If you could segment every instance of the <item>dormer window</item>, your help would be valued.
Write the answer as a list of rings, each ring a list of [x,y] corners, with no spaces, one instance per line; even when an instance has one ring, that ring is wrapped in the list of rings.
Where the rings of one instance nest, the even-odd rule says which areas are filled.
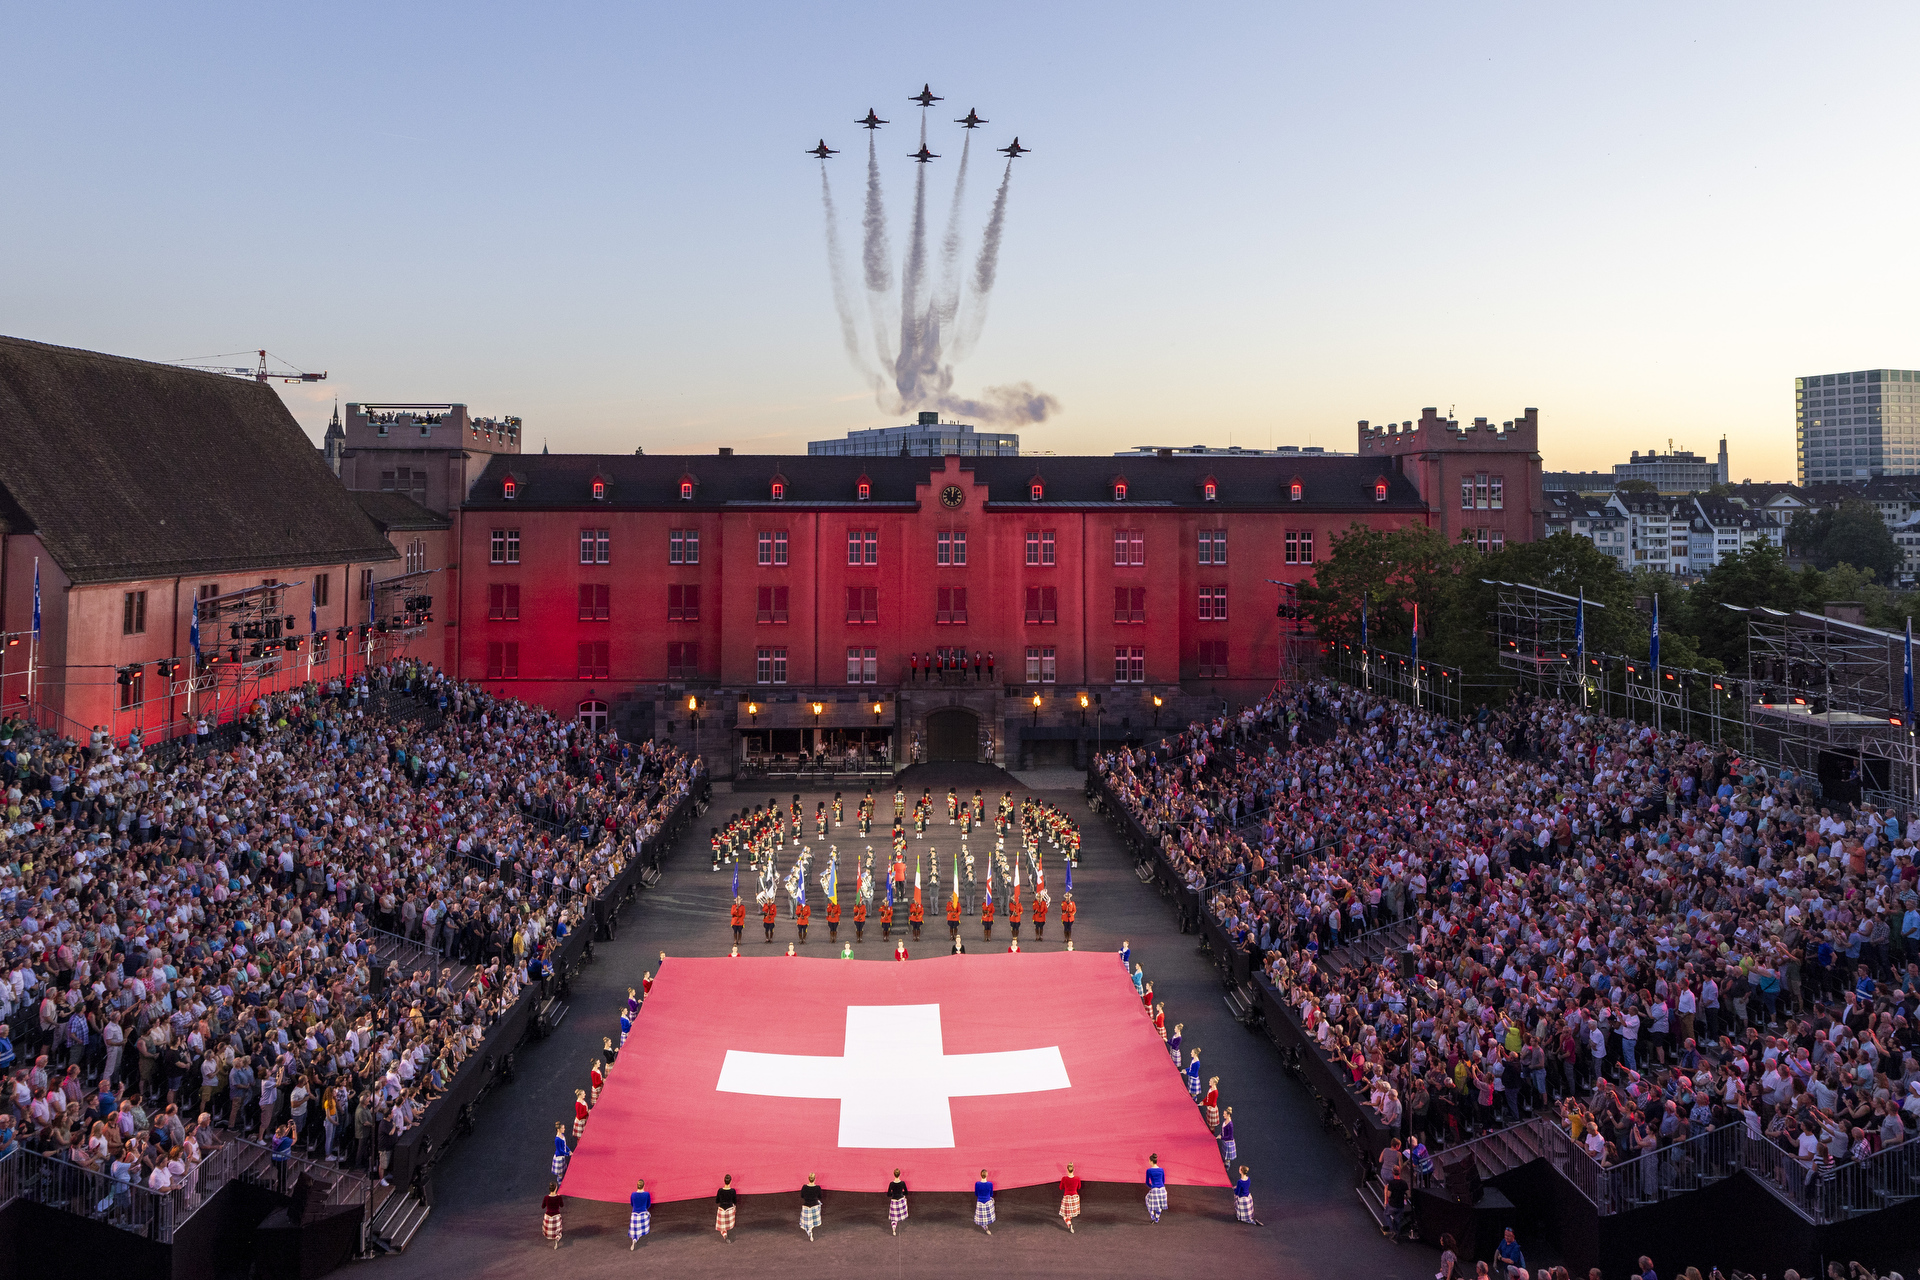
[[[604,501],[606,497],[606,485],[604,480],[596,478],[592,483],[592,497],[594,501]]]
[[[517,496],[517,482],[513,477],[507,477],[503,483],[503,498],[507,500],[514,500]]]
[[[1217,482],[1210,478],[1203,484],[1203,497],[1206,502],[1217,502],[1218,494]]]
[[[1383,502],[1387,500],[1388,492],[1388,483],[1383,477],[1376,479],[1374,487],[1374,501]]]
[[[694,495],[694,483],[690,480],[682,480],[680,484],[680,498],[684,501],[691,501]]]
[[[771,499],[775,501],[784,501],[786,486],[784,480],[776,478],[771,484]]]
[[[871,500],[871,484],[869,478],[863,475],[858,479],[856,491],[857,500],[863,502]]]
[[[1044,490],[1044,486],[1040,481],[1035,481],[1030,484],[1030,501],[1037,501],[1043,500]]]
[[[1125,501],[1127,497],[1127,483],[1122,477],[1113,481],[1112,489],[1114,501]]]
[[[1289,496],[1291,501],[1298,502],[1302,500],[1303,496],[1303,485],[1301,480],[1296,477],[1290,482],[1289,491]]]

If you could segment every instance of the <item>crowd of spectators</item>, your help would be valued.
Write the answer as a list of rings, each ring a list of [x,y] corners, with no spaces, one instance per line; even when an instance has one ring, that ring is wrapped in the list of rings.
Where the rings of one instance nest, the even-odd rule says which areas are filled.
[[[544,957],[585,920],[584,912],[700,780],[701,764],[665,744],[622,742],[410,661],[260,699],[220,738],[158,749],[97,734],[84,745],[14,722],[0,731],[7,820],[0,845],[0,1156],[21,1146],[109,1176],[118,1196],[135,1183],[193,1202],[203,1159],[236,1136],[265,1142],[280,1161],[297,1152],[382,1176],[389,1156],[528,983],[548,980]],[[382,954],[429,958],[404,969]]]
[[[1532,1115],[1550,1115],[1604,1167],[1733,1123],[1784,1148],[1795,1192],[1836,1166],[1911,1140],[1920,1121],[1915,1012],[1920,1003],[1920,918],[1915,865],[1920,826],[1870,806],[1826,806],[1810,780],[1753,766],[1725,748],[1559,703],[1528,700],[1460,722],[1340,686],[1297,687],[1151,748],[1117,751],[1099,762],[1106,779],[1235,942],[1249,950],[1347,1084],[1412,1151],[1439,1147]],[[1373,929],[1401,930],[1379,962],[1342,946]],[[1686,1177],[1678,1161],[1660,1160],[1661,1178]]]

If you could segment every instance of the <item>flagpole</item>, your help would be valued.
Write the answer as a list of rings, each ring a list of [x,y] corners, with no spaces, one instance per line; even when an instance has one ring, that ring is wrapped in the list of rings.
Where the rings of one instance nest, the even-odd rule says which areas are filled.
[[[1909,740],[1910,786],[1909,802],[1910,806],[1920,801],[1920,754],[1916,754],[1916,744],[1914,720],[1915,700],[1913,658],[1913,628],[1911,615],[1906,618],[1904,649],[1904,708]]]
[[[1411,676],[1413,685],[1414,705],[1417,710],[1420,706],[1419,621],[1419,607],[1416,601],[1413,606],[1413,628],[1411,638],[1411,657],[1412,661]]]
[[[1579,588],[1576,624],[1576,669],[1582,693],[1582,707],[1586,708],[1588,700],[1585,626],[1584,617],[1584,585]]]
[[[1650,660],[1653,696],[1653,704],[1656,733],[1662,731],[1662,712],[1660,696],[1660,660],[1659,597],[1656,589],[1652,603],[1652,624],[1650,646]]]

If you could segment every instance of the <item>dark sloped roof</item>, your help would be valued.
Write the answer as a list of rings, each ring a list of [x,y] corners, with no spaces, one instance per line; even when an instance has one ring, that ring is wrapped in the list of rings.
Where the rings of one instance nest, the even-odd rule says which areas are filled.
[[[785,505],[856,504],[858,480],[864,475],[872,485],[870,506],[921,500],[917,488],[943,469],[943,459],[929,457],[797,455],[558,455],[497,456],[474,484],[466,506],[479,510],[523,507],[706,508],[770,502],[774,477],[785,479]],[[1128,499],[1115,503],[1111,485],[1119,469],[1113,456],[982,457],[962,459],[960,468],[989,489],[988,502],[1029,505],[1029,482],[1037,475],[1042,482],[1045,506],[1177,506],[1207,509],[1371,510],[1426,511],[1412,483],[1380,460],[1354,457],[1237,457],[1225,468],[1219,455],[1125,458]],[[608,481],[609,498],[593,503],[590,485],[597,474]],[[685,474],[697,481],[693,501],[682,502],[678,485]],[[1218,501],[1205,502],[1201,486],[1212,475],[1218,483]],[[501,484],[510,473],[518,484],[515,500],[505,500]],[[1389,482],[1387,501],[1375,502],[1373,488],[1381,476]],[[1290,502],[1287,489],[1296,476],[1303,483],[1302,501]]]
[[[426,508],[406,495],[395,492],[377,491],[352,491],[350,496],[381,530],[437,530],[450,528],[451,520]]]
[[[333,476],[271,387],[252,381],[0,336],[0,486],[71,580],[80,583],[397,558],[395,552]]]

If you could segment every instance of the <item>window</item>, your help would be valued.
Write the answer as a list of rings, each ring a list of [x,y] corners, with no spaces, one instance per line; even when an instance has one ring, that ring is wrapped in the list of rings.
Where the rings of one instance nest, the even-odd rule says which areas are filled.
[[[146,591],[124,592],[123,599],[123,635],[143,634],[145,630],[146,599],[147,595]]]
[[[1115,655],[1114,683],[1140,683],[1144,681],[1144,649],[1140,646],[1116,646],[1114,651]]]
[[[937,548],[936,563],[942,566],[965,566],[967,562],[967,531],[940,531],[937,535]]]
[[[1469,510],[1473,509],[1474,482],[1472,477],[1463,476],[1461,483],[1462,510]]]
[[[694,565],[699,563],[700,534],[698,530],[671,530],[669,540],[669,563]]]
[[[1284,563],[1289,564],[1314,564],[1313,537],[1313,530],[1286,530],[1284,534]]]
[[[358,594],[358,599],[363,602],[371,599],[373,592],[373,570],[369,568],[360,570]]]
[[[1117,566],[1138,566],[1144,564],[1144,544],[1143,531],[1116,529],[1114,533],[1114,558],[1113,563]]]
[[[700,606],[700,584],[670,584],[668,588],[668,621],[698,621]]]
[[[1386,501],[1388,494],[1388,487],[1387,483],[1383,478],[1376,481],[1374,488],[1374,498],[1376,502],[1382,502]]]
[[[608,564],[610,559],[610,542],[609,531],[604,529],[583,529],[580,533],[580,564]]]
[[[1145,623],[1145,587],[1116,586],[1114,590],[1114,622],[1120,624]]]
[[[135,665],[130,669],[124,682],[120,683],[119,704],[120,709],[129,709],[144,701],[144,687],[145,669],[144,665]]]
[[[1502,476],[1491,476],[1488,481],[1489,487],[1490,509],[1495,510],[1503,510],[1503,492],[1504,482]]]
[[[1054,647],[1028,647],[1026,651],[1026,682],[1031,683],[1054,683],[1056,678],[1056,651]]]
[[[580,621],[604,621],[609,619],[610,586],[606,584],[580,584],[578,588],[579,616]]]
[[[1203,489],[1204,501],[1211,502],[1217,501],[1218,492],[1216,481],[1208,480],[1204,485]]]
[[[847,652],[847,684],[870,684],[877,683],[877,649],[873,647],[848,647]]]
[[[675,641],[668,644],[668,679],[693,679],[699,676],[699,642],[681,642]]]
[[[1303,487],[1301,481],[1296,479],[1290,483],[1290,500],[1296,502],[1302,501],[1303,496]]]
[[[1204,585],[1199,588],[1199,621],[1219,621],[1223,622],[1227,620],[1227,587],[1223,585],[1208,586]]]
[[[860,501],[868,501],[871,497],[871,487],[870,482],[863,480],[857,484],[857,499]]]
[[[780,501],[784,500],[785,492],[785,486],[784,481],[776,480],[771,484],[771,498],[776,501]]]
[[[578,679],[607,679],[609,672],[609,642],[603,640],[578,643]]]
[[[756,663],[756,681],[761,684],[785,684],[787,680],[787,648],[761,648],[757,650]]]
[[[1490,550],[1496,553],[1503,550],[1504,542],[1504,531],[1496,529],[1490,532]]]
[[[490,642],[488,648],[487,679],[511,679],[518,677],[518,642]]]
[[[691,501],[694,495],[694,483],[690,480],[683,480],[680,484],[680,496],[683,501]]]
[[[594,501],[604,501],[606,497],[606,485],[604,480],[596,478],[592,483],[592,497]]]
[[[315,576],[312,594],[312,602],[315,607],[323,607],[328,605],[330,600],[330,574],[322,573]],[[411,566],[411,558],[408,565]],[[413,571],[410,566],[409,572]]]
[[[1489,508],[1489,476],[1485,473],[1478,473],[1475,478],[1475,505],[1476,509],[1484,510]]]
[[[520,592],[518,584],[506,583],[495,583],[489,585],[489,620],[515,620],[519,618]]]
[[[490,562],[497,564],[518,564],[520,560],[520,529],[495,529],[491,530]]]
[[[1030,624],[1057,624],[1057,588],[1049,586],[1031,586],[1026,588],[1026,598],[1025,621]]]
[[[1476,532],[1476,540],[1477,550],[1483,554],[1490,552],[1490,530],[1486,527],[1479,527]]]
[[[1048,567],[1055,565],[1056,534],[1054,530],[1029,530],[1026,535],[1026,561],[1027,566]]]
[[[757,563],[762,566],[784,566],[788,564],[788,531],[784,530],[759,532],[757,542]]]
[[[848,530],[847,563],[851,565],[877,565],[877,530]]]
[[[502,493],[505,500],[513,500],[517,498],[517,481],[510,477],[503,482]]]
[[[848,586],[846,590],[846,621],[851,624],[877,624],[877,586]]]
[[[1198,563],[1202,565],[1225,565],[1227,561],[1227,531],[1223,529],[1203,529],[1198,532]]]
[[[1223,640],[1199,642],[1197,676],[1202,679],[1227,677],[1227,642]]]
[[[406,572],[410,574],[426,572],[427,566],[426,544],[424,539],[417,538],[409,541],[405,554]]]
[[[1030,483],[1029,488],[1031,501],[1037,502],[1042,500],[1044,495],[1044,488],[1043,483],[1036,479]]]
[[[788,610],[789,588],[785,586],[760,586],[758,590],[757,622],[768,624],[784,624],[788,622]]]
[[[605,733],[608,721],[607,706],[604,701],[590,700],[578,704],[577,716],[578,722],[587,732],[594,734]]]
[[[205,583],[199,585],[196,590],[196,599],[203,601],[215,598],[219,593],[218,583]],[[370,577],[371,570],[366,570],[362,572]]]
[[[1123,480],[1119,480],[1114,483],[1113,488],[1113,496],[1115,501],[1124,501],[1127,497],[1127,483]]]
[[[965,624],[967,620],[967,589],[963,587],[939,587],[937,593],[936,624]]]

